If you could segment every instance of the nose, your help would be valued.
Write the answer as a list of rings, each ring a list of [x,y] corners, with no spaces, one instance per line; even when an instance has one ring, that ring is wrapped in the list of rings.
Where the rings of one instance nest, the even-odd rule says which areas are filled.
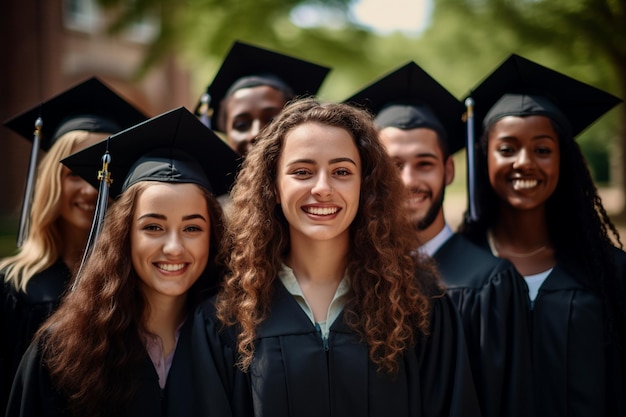
[[[518,153],[516,158],[513,164],[513,169],[526,169],[532,167],[533,161],[531,153],[527,149],[522,148]]]
[[[82,180],[81,188],[80,191],[84,196],[95,199],[98,193],[98,190],[85,180]]]
[[[163,246],[163,253],[170,257],[175,257],[181,255],[184,251],[184,246],[181,238],[177,232],[172,232],[167,234],[165,242]]]
[[[333,193],[333,189],[329,178],[325,173],[321,173],[317,178],[313,187],[311,191],[314,195],[322,197],[328,197]]]
[[[410,164],[405,164],[402,168],[400,172],[400,176],[401,180],[405,186],[405,187],[410,188],[417,186],[418,178],[414,170]]]

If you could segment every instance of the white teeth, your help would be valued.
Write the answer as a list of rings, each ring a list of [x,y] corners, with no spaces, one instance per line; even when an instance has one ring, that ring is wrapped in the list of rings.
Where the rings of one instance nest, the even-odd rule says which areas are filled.
[[[87,211],[91,211],[95,210],[95,205],[89,204],[79,204],[81,203],[77,204],[80,209]]]
[[[315,215],[330,215],[334,214],[339,211],[339,208],[335,207],[308,207],[304,209],[307,213]]]
[[[514,190],[521,190],[533,188],[537,186],[538,182],[537,180],[531,180],[515,179],[517,180],[513,180],[513,186]]]
[[[173,272],[178,271],[184,268],[185,264],[184,263],[178,264],[166,264],[161,263],[157,264],[158,268],[169,272]]]

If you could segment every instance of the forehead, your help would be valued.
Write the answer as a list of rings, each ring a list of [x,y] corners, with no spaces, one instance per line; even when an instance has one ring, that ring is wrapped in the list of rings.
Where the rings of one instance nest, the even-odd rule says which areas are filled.
[[[286,102],[284,95],[278,90],[269,86],[254,86],[256,87],[243,88],[236,91],[227,99],[226,109],[228,117],[233,117],[238,114],[245,113],[253,113],[256,111],[262,111],[270,109],[278,111],[283,107]]]
[[[144,210],[154,210],[159,213],[173,212],[206,213],[208,212],[208,207],[204,194],[198,185],[190,183],[169,183],[154,181],[145,181],[146,187],[137,195],[136,211],[140,212]]]
[[[388,127],[381,130],[379,134],[381,142],[385,147],[391,156],[403,157],[418,156],[422,153],[432,154],[441,157],[443,153],[441,147],[437,133],[433,130],[428,128],[418,128],[405,130],[393,127]]]
[[[506,137],[515,138],[552,138],[558,142],[558,137],[551,119],[545,116],[535,115],[522,117],[518,116],[505,116],[494,123],[489,131],[489,139]]]
[[[329,158],[349,157],[358,163],[360,162],[359,153],[353,137],[350,132],[343,128],[314,122],[308,122],[297,126],[290,130],[285,136],[281,158]]]

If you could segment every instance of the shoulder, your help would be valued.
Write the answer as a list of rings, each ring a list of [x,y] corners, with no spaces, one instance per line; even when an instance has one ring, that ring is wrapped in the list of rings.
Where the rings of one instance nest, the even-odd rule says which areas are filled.
[[[462,235],[456,234],[433,256],[441,273],[443,281],[447,287],[459,287],[480,288],[493,283],[500,283],[502,276],[512,276],[519,275],[512,263],[506,260],[494,256],[488,251],[472,242]]]

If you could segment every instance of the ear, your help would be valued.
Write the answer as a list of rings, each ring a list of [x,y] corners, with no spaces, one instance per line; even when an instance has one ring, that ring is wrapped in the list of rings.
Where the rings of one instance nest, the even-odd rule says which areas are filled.
[[[452,156],[450,155],[447,159],[445,163],[444,169],[445,181],[446,186],[450,185],[453,181],[454,180],[455,172],[454,160]]]

